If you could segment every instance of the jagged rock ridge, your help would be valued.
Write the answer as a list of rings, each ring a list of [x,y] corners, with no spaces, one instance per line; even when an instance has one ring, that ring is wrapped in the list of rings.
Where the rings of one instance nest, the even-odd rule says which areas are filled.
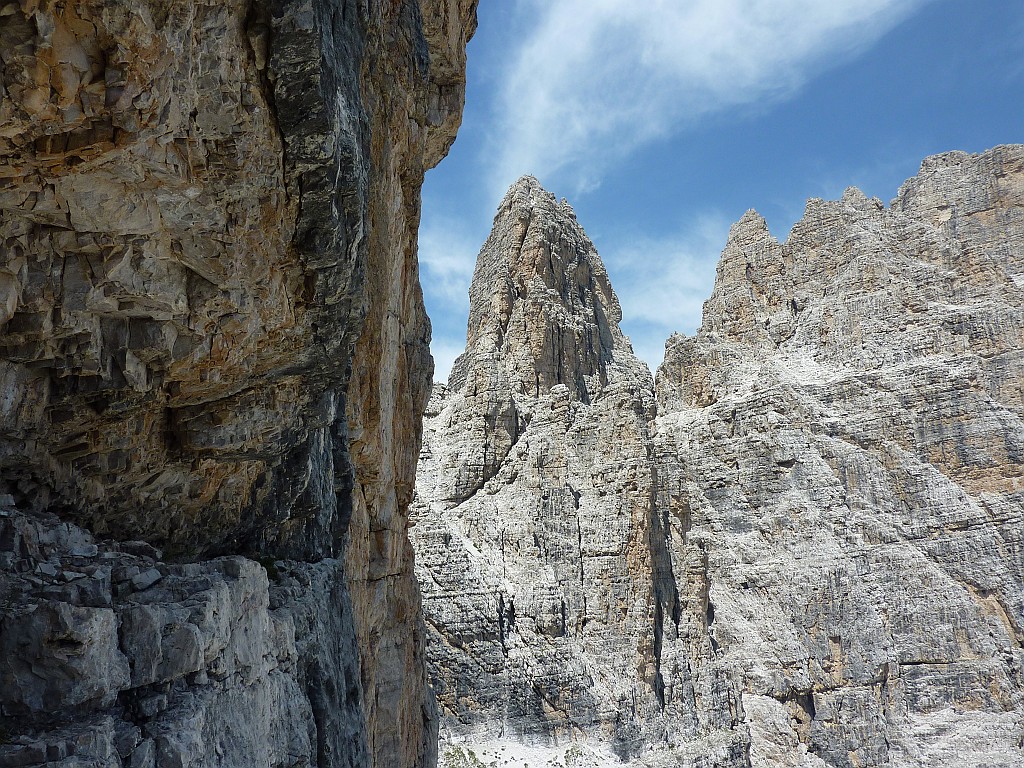
[[[1024,561],[1021,534],[1024,511],[1024,147],[1012,145],[975,156],[956,152],[927,159],[888,208],[852,189],[838,202],[812,201],[785,243],[778,243],[753,211],[732,228],[698,335],[670,338],[658,376],[656,416],[644,366],[615,344],[608,389],[527,391],[508,374],[502,350],[479,343],[502,316],[481,299],[492,279],[474,288],[469,344],[447,387],[437,387],[427,412],[413,533],[432,641],[429,656],[452,758],[467,744],[500,761],[527,744],[534,759],[604,765],[601,748],[643,764],[749,766],[1010,766],[1024,761]],[[505,200],[477,271],[488,275],[502,259],[488,249],[510,239],[509,203],[533,185],[521,182]],[[519,326],[503,349],[527,349],[540,319]],[[550,235],[578,226],[547,199]],[[522,316],[540,318],[542,302],[526,292],[517,299]],[[480,446],[509,443],[482,472]],[[572,299],[562,306],[584,324],[594,315]],[[514,246],[503,257],[520,264]]]
[[[1024,504],[1024,306],[1020,285],[1024,253],[1024,147],[1012,145],[977,155],[954,153],[928,158],[888,208],[851,188],[838,202],[812,201],[784,245],[773,240],[760,217],[749,213],[732,230],[699,334],[670,339],[658,378],[659,414],[656,452],[668,502],[687,511],[693,537],[704,541],[714,634],[724,660],[737,674],[755,765],[1014,765],[1022,761],[1024,564],[1020,537]]]
[[[431,365],[414,253],[422,175],[446,153],[459,123],[464,91],[465,45],[475,26],[475,0],[184,2],[92,0],[9,4],[2,10],[0,89],[0,539],[2,762],[15,765],[67,758],[69,765],[425,765],[433,762],[433,701],[425,689],[418,597],[405,525]]]

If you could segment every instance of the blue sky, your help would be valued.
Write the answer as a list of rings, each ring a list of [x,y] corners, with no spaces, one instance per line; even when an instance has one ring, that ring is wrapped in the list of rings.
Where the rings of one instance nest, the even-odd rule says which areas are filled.
[[[655,370],[670,332],[695,332],[729,226],[751,207],[763,214],[775,236],[784,239],[810,197],[837,198],[851,184],[887,202],[927,155],[954,149],[973,151],[1024,140],[1024,0],[504,0],[482,0],[477,34],[469,46],[467,101],[463,125],[448,158],[426,176],[420,237],[421,278],[433,331],[436,378],[443,381],[465,342],[469,282],[477,254],[489,231],[495,209],[507,187],[523,174],[534,174],[548,190],[569,200],[605,262],[623,309],[623,327],[638,354]]]

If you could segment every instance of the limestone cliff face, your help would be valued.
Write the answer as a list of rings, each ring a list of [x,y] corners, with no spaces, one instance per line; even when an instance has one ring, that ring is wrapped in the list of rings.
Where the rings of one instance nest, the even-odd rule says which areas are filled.
[[[492,234],[480,253],[473,282],[467,352],[455,363],[448,387],[438,387],[428,407],[411,531],[430,634],[428,655],[445,724],[442,764],[455,764],[459,744],[513,748],[522,743],[539,749],[545,762],[577,741],[588,746],[577,758],[597,761],[701,758],[714,761],[743,753],[742,733],[735,731],[730,689],[711,671],[698,680],[690,673],[699,661],[714,667],[709,637],[693,622],[698,596],[678,593],[665,521],[652,504],[656,483],[651,428],[654,417],[654,381],[617,326],[622,314],[600,259],[568,206],[540,188],[533,178],[525,178],[512,187],[499,209]],[[694,697],[714,698],[698,708]]]
[[[8,759],[31,763],[39,749],[117,764],[249,765],[257,753],[273,764],[416,765],[432,761],[432,704],[424,689],[415,584],[404,527],[431,367],[414,251],[422,174],[445,155],[459,122],[464,88],[465,45],[475,26],[474,0],[409,0],[397,3],[312,0],[201,3],[96,1],[16,4],[3,9],[0,97],[0,474],[5,488],[3,647],[14,649],[0,664]],[[210,588],[220,615],[249,614],[260,628],[226,641],[195,612]],[[93,661],[106,670],[85,694],[63,695],[77,678],[94,676]],[[48,668],[39,693],[21,669]],[[135,674],[144,657],[162,654],[154,673]],[[137,601],[159,604],[145,620],[133,618]],[[243,664],[230,657],[238,643],[245,647]],[[89,733],[74,743],[66,728]]]
[[[954,153],[928,158],[888,208],[851,188],[839,202],[812,201],[784,245],[776,242],[753,212],[733,227],[698,336],[670,338],[658,380],[659,497],[686,514],[688,536],[709,554],[704,572],[715,620],[709,625],[723,660],[737,674],[754,765],[902,766],[1015,765],[1022,761],[1024,573],[1021,524],[1024,513],[1024,293],[1024,147],[1015,145],[976,156]]]
[[[430,663],[443,713],[447,757],[454,766],[465,748],[505,765],[513,754],[583,766],[626,757],[640,764],[809,767],[1015,765],[1024,761],[1024,562],[1021,535],[1024,512],[1024,147],[1015,145],[975,156],[956,153],[929,158],[888,207],[851,189],[837,202],[812,201],[785,243],[777,242],[754,212],[733,226],[698,335],[669,339],[652,407],[650,378],[617,332],[618,306],[599,296],[606,281],[568,209],[522,181],[506,197],[476,271],[467,351],[428,406],[412,532],[431,634]],[[604,316],[612,344],[580,343]]]

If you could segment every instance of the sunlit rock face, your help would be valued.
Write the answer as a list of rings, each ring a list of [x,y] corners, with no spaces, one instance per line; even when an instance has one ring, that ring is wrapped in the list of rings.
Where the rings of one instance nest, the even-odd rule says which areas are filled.
[[[443,716],[442,759],[454,764],[471,748],[508,764],[523,753],[583,766],[623,759],[647,765],[798,766],[1009,766],[1024,762],[1024,545],[1024,146],[930,157],[888,207],[851,188],[839,202],[812,201],[785,243],[778,243],[753,211],[732,227],[699,333],[669,339],[652,404],[650,379],[617,330],[618,306],[600,290],[604,273],[569,211],[526,179],[510,190],[477,266],[467,350],[428,406],[412,533],[425,600],[431,671]],[[610,328],[611,345],[577,343],[603,324]]]
[[[456,362],[447,387],[438,385],[427,409],[412,532],[428,630],[428,659],[443,718],[442,764],[457,764],[461,742],[482,750],[493,743],[494,758],[512,760],[519,744],[537,748],[545,761],[578,746],[577,761],[700,759],[727,765],[745,753],[745,729],[739,724],[736,692],[719,670],[705,626],[701,578],[685,579],[692,562],[676,562],[671,521],[652,504],[658,483],[651,439],[656,406],[652,378],[618,327],[622,315],[599,256],[565,201],[558,201],[527,176],[512,187],[499,208],[493,230],[478,259],[472,287],[467,351]]]
[[[0,636],[0,703],[6,716],[0,754],[13,765],[43,757],[116,765],[426,765],[433,761],[433,700],[425,689],[418,598],[405,526],[432,367],[415,257],[421,178],[445,154],[459,125],[464,92],[465,45],[475,26],[474,0],[198,2],[91,0],[77,3],[17,2],[0,11],[0,497],[0,592],[8,606]]]
[[[974,156],[956,152],[927,159],[888,208],[851,188],[838,202],[811,201],[784,245],[774,240],[757,214],[749,213],[732,229],[698,336],[670,338],[658,379],[659,498],[687,513],[690,540],[700,541],[709,555],[704,571],[715,620],[708,627],[740,688],[754,765],[905,766],[1013,765],[1022,762],[1024,599],[1024,292],[1024,148],[1016,145]]]

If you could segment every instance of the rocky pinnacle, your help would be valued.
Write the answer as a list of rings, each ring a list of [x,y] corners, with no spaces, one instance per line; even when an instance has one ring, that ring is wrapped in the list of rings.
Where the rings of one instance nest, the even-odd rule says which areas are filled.
[[[652,503],[657,485],[650,430],[655,415],[653,380],[618,327],[621,312],[599,257],[570,209],[528,176],[515,184],[500,205],[491,234],[480,252],[473,281],[466,353],[456,362],[447,387],[438,386],[428,408],[412,530],[429,631],[428,656],[443,718],[442,756],[462,739],[483,743],[498,738],[543,749],[580,741],[594,760],[638,759],[654,747],[680,744],[679,754],[741,754],[743,732],[733,730],[735,703],[726,681],[711,671],[696,681],[689,671],[699,663],[713,666],[711,642],[703,627],[704,606],[697,583],[695,595],[678,594],[665,526]],[[708,699],[702,710],[693,703],[698,688]]]
[[[456,364],[451,384],[457,389],[473,355],[495,354],[516,394],[538,397],[556,385],[565,385],[578,399],[587,400],[606,383],[614,351],[628,349],[628,344],[618,326],[622,313],[597,250],[577,222],[574,211],[565,200],[559,201],[532,177],[523,177],[509,189],[495,216],[493,229],[478,257],[470,290],[470,313],[467,335],[467,355]]]

